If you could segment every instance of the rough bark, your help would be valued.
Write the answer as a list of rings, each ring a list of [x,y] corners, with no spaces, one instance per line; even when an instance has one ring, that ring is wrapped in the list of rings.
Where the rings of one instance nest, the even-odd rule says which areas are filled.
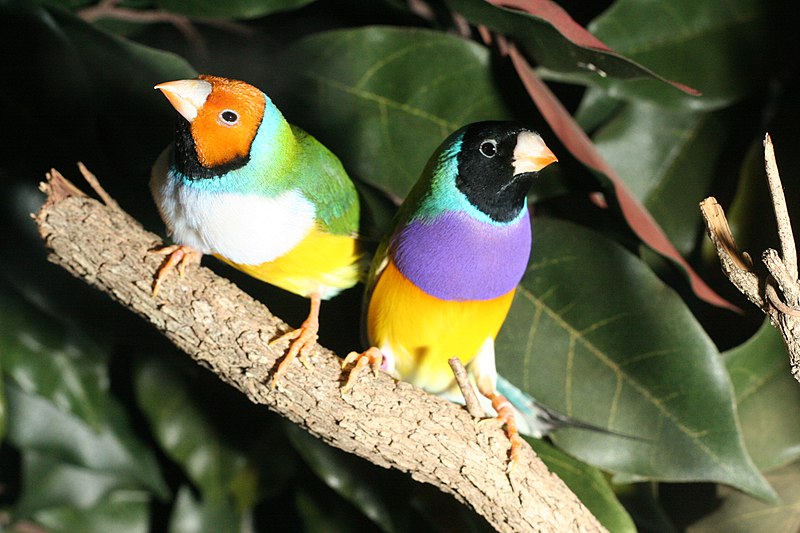
[[[723,210],[714,197],[708,197],[699,204],[706,226],[708,235],[715,247],[724,273],[735,287],[750,301],[761,309],[769,318],[771,323],[780,331],[789,354],[792,375],[800,383],[800,283],[798,277],[797,254],[791,225],[771,139],[768,134],[764,141],[766,170],[781,244],[782,256],[775,249],[767,249],[762,254],[762,261],[766,269],[765,273],[758,273],[750,255],[738,249]]]
[[[328,443],[384,467],[407,471],[414,479],[434,485],[475,509],[499,531],[603,531],[601,525],[557,476],[552,475],[526,444],[517,467],[508,475],[506,470],[509,442],[500,428],[492,424],[478,424],[464,409],[381,373],[364,372],[350,392],[342,396],[343,377],[338,356],[318,345],[309,356],[314,368],[308,369],[296,363],[275,389],[269,386],[270,371],[283,352],[268,347],[268,342],[289,327],[232,283],[201,267],[189,267],[186,278],[170,277],[162,286],[157,299],[150,294],[153,275],[163,258],[146,252],[161,242],[105,196],[106,204],[87,197],[53,170],[43,187],[49,199],[35,218],[47,247],[51,250],[50,260],[102,291],[149,322],[177,346],[257,404],[264,404]],[[83,172],[96,190],[101,190],[89,172]]]

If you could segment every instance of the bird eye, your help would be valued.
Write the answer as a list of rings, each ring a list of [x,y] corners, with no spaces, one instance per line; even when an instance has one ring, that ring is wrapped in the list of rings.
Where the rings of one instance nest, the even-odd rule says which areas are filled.
[[[497,145],[496,141],[492,140],[488,140],[483,142],[480,146],[480,150],[481,154],[488,158],[492,158],[496,155],[497,151]]]
[[[238,114],[231,110],[224,110],[218,115],[223,124],[228,125],[234,125],[238,122],[239,118]]]

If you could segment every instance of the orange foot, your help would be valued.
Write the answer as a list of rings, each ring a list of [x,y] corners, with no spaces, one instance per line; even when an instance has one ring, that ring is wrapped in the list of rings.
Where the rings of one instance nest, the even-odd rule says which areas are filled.
[[[173,269],[177,267],[178,272],[181,277],[185,277],[185,268],[187,264],[200,264],[202,253],[188,246],[180,245],[167,245],[149,250],[150,253],[169,256],[159,269],[156,274],[152,289],[153,296],[157,296],[161,284],[165,276]]]
[[[523,440],[518,431],[516,423],[514,410],[509,400],[499,393],[495,392],[486,395],[491,401],[493,407],[497,413],[496,419],[505,426],[507,436],[511,445],[509,453],[509,463],[506,470],[508,474],[514,469],[519,460],[521,448]]]
[[[298,358],[305,367],[310,369],[311,365],[308,359],[308,354],[314,345],[318,338],[319,323],[318,319],[321,301],[321,297],[317,294],[311,295],[311,307],[307,318],[298,329],[292,330],[271,341],[269,344],[271,347],[286,340],[292,340],[288,352],[275,371],[273,377],[271,384],[274,389],[277,383],[286,373],[292,360]]]
[[[342,394],[346,394],[355,382],[356,378],[363,368],[368,365],[372,367],[374,373],[377,373],[383,362],[383,353],[376,347],[371,347],[363,353],[355,352],[351,352],[343,359],[342,366],[343,371],[349,365],[355,363],[349,374],[346,382],[341,391]]]

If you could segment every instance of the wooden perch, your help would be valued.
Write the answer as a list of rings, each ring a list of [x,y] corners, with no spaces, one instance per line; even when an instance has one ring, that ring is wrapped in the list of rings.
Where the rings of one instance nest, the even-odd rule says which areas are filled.
[[[800,284],[798,280],[797,252],[782,186],[780,179],[771,138],[766,134],[764,141],[767,177],[776,218],[782,255],[773,249],[768,249],[761,255],[768,274],[762,278],[756,273],[752,259],[747,253],[738,250],[723,210],[714,197],[705,198],[700,205],[708,234],[716,249],[724,273],[737,289],[768,316],[772,324],[781,332],[790,357],[791,372],[796,380],[800,383]]]
[[[146,252],[160,242],[160,238],[146,231],[105,194],[87,170],[84,174],[106,204],[87,197],[54,170],[43,187],[49,198],[35,218],[41,234],[51,252],[49,259],[146,319],[178,347],[256,403],[266,405],[328,443],[384,467],[409,472],[414,479],[434,485],[472,507],[499,531],[604,531],[599,523],[558,477],[550,473],[527,444],[522,451],[519,463],[509,475],[506,471],[509,443],[501,429],[478,424],[464,409],[383,374],[364,373],[348,394],[341,394],[343,379],[338,356],[317,345],[310,355],[312,370],[295,363],[276,389],[268,385],[271,369],[282,353],[271,349],[267,342],[289,327],[232,283],[201,267],[190,268],[185,278],[169,277],[156,299],[151,294],[152,278],[162,259]]]

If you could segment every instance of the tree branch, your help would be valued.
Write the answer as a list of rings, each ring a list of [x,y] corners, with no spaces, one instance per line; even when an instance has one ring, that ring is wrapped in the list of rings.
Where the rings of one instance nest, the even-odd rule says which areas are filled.
[[[511,474],[505,474],[509,443],[502,430],[479,424],[464,409],[383,374],[364,373],[348,394],[340,394],[343,381],[338,356],[317,345],[310,355],[313,370],[294,364],[275,390],[268,385],[269,372],[281,354],[268,346],[269,340],[288,328],[279,318],[228,281],[201,267],[190,268],[185,278],[169,277],[156,299],[151,294],[151,281],[161,259],[146,252],[161,241],[119,208],[88,198],[53,170],[43,188],[49,198],[35,218],[41,234],[51,252],[49,259],[146,319],[178,347],[256,403],[266,405],[328,443],[384,467],[409,472],[414,479],[434,485],[472,507],[499,531],[600,531],[604,529],[559,478],[550,473],[527,445],[523,448],[520,461]]]
[[[764,141],[766,171],[777,223],[783,258],[773,248],[763,251],[762,260],[769,275],[761,277],[755,272],[750,254],[738,250],[723,210],[714,197],[708,197],[699,204],[706,226],[708,235],[715,247],[724,273],[738,290],[769,317],[770,321],[781,333],[790,358],[791,372],[795,379],[800,383],[800,311],[798,307],[800,295],[800,285],[798,279],[797,255],[792,230],[770,136],[766,135]]]

